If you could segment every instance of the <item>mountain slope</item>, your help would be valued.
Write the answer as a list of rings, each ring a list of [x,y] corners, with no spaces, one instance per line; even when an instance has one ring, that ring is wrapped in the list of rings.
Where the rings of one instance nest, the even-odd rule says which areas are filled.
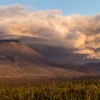
[[[44,77],[44,79],[47,78],[49,79],[54,78],[61,78],[59,79],[65,78],[69,79],[73,78],[77,78],[91,76],[99,74],[97,73],[91,72],[91,70],[79,64],[71,63],[67,63],[63,65],[64,64],[58,64],[52,61],[47,60],[47,59],[29,47],[21,42],[17,40],[1,40],[0,43],[0,77],[16,77],[31,76],[35,78],[39,78]]]
[[[100,71],[100,62],[95,62],[97,63],[90,62],[92,63],[85,63],[84,65],[87,67],[91,68],[93,70]]]
[[[44,76],[49,78],[62,77],[68,77],[66,78],[79,77],[84,75],[84,74],[79,72],[70,70],[66,70],[62,68],[61,69],[62,65],[60,65],[48,60],[44,57],[26,45],[21,42],[17,40],[1,40],[0,43],[0,77],[17,76],[31,75],[35,77],[39,76],[37,77]]]

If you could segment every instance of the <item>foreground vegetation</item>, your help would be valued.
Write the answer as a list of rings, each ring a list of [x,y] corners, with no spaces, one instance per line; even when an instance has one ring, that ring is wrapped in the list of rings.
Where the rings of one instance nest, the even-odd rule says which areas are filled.
[[[0,100],[100,100],[100,80],[92,79],[90,80],[85,80],[69,82],[53,82],[46,84],[44,84],[44,83],[39,86],[32,86],[26,85],[28,86],[6,87],[0,87]]]

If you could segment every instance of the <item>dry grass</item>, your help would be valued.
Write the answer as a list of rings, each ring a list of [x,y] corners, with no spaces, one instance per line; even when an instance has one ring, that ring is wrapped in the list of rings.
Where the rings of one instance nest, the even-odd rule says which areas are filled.
[[[0,87],[0,100],[100,100],[100,80],[94,79],[90,79],[92,80],[85,80],[69,82],[60,81],[52,82],[46,82],[44,83],[42,82],[34,86],[30,85],[23,86],[11,87]]]

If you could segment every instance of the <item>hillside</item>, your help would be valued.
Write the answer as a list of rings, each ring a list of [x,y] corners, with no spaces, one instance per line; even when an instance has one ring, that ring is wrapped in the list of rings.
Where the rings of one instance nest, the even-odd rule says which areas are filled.
[[[31,77],[35,79],[56,79],[54,78],[61,79],[70,79],[83,77],[94,76],[99,74],[99,72],[95,70],[94,72],[90,67],[86,66],[88,65],[83,65],[75,63],[58,64],[58,63],[51,61],[47,59],[40,54],[35,51],[36,50],[31,49],[31,48],[20,41],[16,40],[1,40],[0,43],[0,75],[1,79],[3,77],[25,77],[23,76]]]

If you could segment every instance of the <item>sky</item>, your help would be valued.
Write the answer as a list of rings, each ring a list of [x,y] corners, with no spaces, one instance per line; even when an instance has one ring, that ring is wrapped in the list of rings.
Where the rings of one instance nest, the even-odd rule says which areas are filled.
[[[0,0],[0,5],[5,5],[16,4],[27,5],[32,6],[34,11],[40,10],[44,10],[57,9],[62,10],[64,16],[65,15],[77,14],[84,15],[89,15],[98,14],[100,11],[100,0],[62,0],[64,1],[60,0]]]
[[[82,62],[100,61],[100,1],[98,0],[82,0],[84,1],[78,0],[67,0],[62,2],[62,0],[49,1],[45,0],[38,1],[36,0],[3,0],[1,1],[0,2],[0,39],[18,39],[32,47],[32,48],[51,60],[62,62],[66,62],[68,61],[75,62],[73,61]]]

